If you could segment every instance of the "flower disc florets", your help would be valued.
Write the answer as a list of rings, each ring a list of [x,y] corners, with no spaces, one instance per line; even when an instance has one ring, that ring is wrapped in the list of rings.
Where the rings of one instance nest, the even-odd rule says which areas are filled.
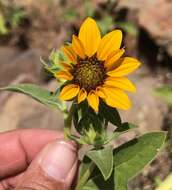
[[[74,66],[73,73],[74,79],[74,83],[78,85],[82,88],[83,88],[88,92],[92,90],[95,90],[97,86],[98,86],[104,83],[103,82],[106,76],[105,70],[104,66],[103,61],[99,61],[96,57],[97,56],[92,56],[94,57],[88,58],[88,57],[83,60],[79,58],[78,61],[78,63]]]

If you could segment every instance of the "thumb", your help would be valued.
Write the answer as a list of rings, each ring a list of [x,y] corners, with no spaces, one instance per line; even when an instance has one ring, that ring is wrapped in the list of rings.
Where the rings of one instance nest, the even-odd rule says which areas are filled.
[[[69,190],[73,180],[74,179],[77,168],[77,149],[75,145],[70,142],[66,141],[56,141],[54,142],[49,144],[42,150],[31,164],[27,170],[21,181],[16,188],[16,190],[25,190],[29,189],[36,190]]]

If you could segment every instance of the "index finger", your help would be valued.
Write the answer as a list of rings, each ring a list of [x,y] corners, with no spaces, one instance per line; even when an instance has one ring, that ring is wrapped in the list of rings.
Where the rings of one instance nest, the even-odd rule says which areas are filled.
[[[47,144],[52,141],[56,139],[62,139],[63,137],[63,133],[61,132],[45,129],[21,129],[3,133],[0,134],[0,179],[7,177],[11,175],[15,175],[25,170],[32,160],[41,149]]]

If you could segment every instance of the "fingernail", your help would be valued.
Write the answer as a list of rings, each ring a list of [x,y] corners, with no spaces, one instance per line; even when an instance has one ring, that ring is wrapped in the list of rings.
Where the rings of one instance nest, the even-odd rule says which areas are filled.
[[[67,142],[65,141],[59,141],[61,142],[56,142],[49,147],[48,148],[44,154],[43,159],[42,157],[40,165],[44,171],[48,176],[52,177],[57,180],[65,180],[67,177],[70,171],[75,163],[77,158],[76,147],[75,147]]]

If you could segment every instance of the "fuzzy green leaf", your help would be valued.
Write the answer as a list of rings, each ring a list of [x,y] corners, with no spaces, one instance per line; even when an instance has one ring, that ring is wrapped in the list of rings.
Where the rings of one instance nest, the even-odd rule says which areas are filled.
[[[119,136],[132,130],[136,128],[137,128],[137,126],[133,124],[126,122],[124,123],[122,123],[120,127],[118,127],[108,139],[105,143],[106,144],[113,140],[117,139]]]
[[[114,178],[115,186],[115,190],[127,190],[127,184],[129,180],[135,176],[148,164],[153,160],[164,143],[166,135],[164,132],[151,132],[153,133],[148,133],[136,139],[130,141],[126,143],[114,150],[114,165],[115,169]]]
[[[112,147],[109,146],[109,147],[104,148],[100,150],[94,150],[90,151],[86,154],[97,166],[100,170],[105,180],[107,180],[110,176],[112,172],[113,168],[113,151]]]
[[[60,51],[53,50],[52,51],[48,59],[49,60],[45,60],[42,58],[40,58],[41,63],[43,64],[45,69],[51,73],[53,74],[63,68],[61,64],[60,64],[61,62],[66,60],[65,57],[65,55],[59,50]]]
[[[62,104],[54,94],[54,93],[42,88],[42,87],[36,85],[28,84],[17,84],[15,85],[10,85],[6,87],[2,88],[0,88],[0,90],[4,90],[16,92],[25,94],[31,97],[41,103],[52,108],[55,108],[62,109]]]
[[[86,184],[82,189],[83,190],[112,190],[114,189],[114,185],[113,174],[106,182],[103,177],[104,176],[98,175],[89,180]]]
[[[131,123],[125,122],[121,124],[120,127],[117,128],[114,133],[119,133],[120,135],[124,133],[124,132],[128,132],[130,130],[137,128],[137,126]]]

